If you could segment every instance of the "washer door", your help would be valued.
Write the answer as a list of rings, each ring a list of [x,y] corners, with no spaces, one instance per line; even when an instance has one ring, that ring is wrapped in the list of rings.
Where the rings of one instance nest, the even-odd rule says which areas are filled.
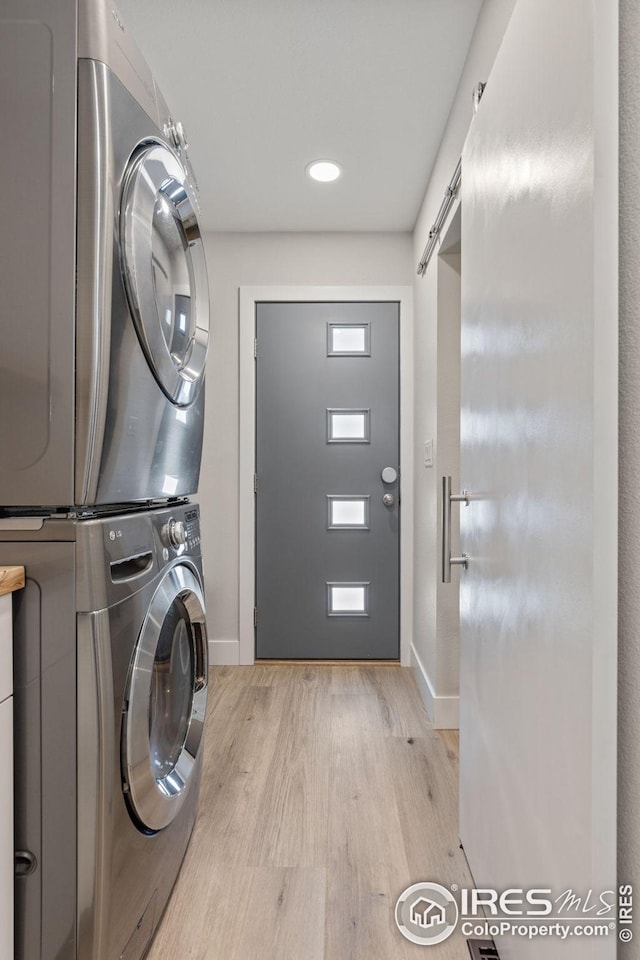
[[[195,211],[195,203],[185,170],[177,157],[163,143],[148,142],[139,146],[132,156],[124,184],[120,216],[120,233],[123,274],[129,304],[140,341],[150,366],[162,390],[173,403],[180,406],[189,405],[196,397],[203,379],[209,336],[209,298],[204,248]]]
[[[158,586],[145,618],[132,661],[123,726],[123,774],[125,794],[136,818],[146,830],[157,831],[168,825],[178,814],[187,796],[203,734],[207,696],[207,640],[204,599],[200,582],[192,568],[181,564],[169,569]]]

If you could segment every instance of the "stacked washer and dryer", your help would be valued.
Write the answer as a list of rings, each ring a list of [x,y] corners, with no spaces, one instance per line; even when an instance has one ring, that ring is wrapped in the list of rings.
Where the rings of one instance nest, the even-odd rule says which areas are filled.
[[[16,960],[141,960],[175,883],[194,823],[201,770],[208,667],[198,507],[188,499],[197,491],[202,443],[205,362],[208,342],[208,291],[203,245],[197,221],[194,188],[181,126],[173,122],[151,74],[114,5],[98,0],[4,0],[0,14],[0,116],[5,133],[3,152],[4,211],[0,231],[0,564],[24,564],[28,583],[15,605],[15,722]]]

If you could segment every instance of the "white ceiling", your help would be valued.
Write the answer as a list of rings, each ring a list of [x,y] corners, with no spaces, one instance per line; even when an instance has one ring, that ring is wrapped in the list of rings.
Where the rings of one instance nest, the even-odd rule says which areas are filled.
[[[200,184],[203,228],[220,231],[407,231],[413,226],[449,112],[482,0],[120,0],[121,11],[144,53],[176,119],[183,121],[190,144],[190,155]],[[316,184],[304,173],[308,161],[327,157],[341,162],[344,175],[334,184]]]

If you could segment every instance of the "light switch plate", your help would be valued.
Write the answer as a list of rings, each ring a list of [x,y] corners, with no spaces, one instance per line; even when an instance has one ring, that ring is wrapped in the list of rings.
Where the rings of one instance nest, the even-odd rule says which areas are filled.
[[[425,468],[429,468],[433,467],[433,440],[429,440],[424,442],[424,464]]]

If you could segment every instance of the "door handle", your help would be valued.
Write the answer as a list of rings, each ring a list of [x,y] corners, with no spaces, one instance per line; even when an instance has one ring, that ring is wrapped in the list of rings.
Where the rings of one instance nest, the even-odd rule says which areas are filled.
[[[15,853],[15,877],[22,878],[29,876],[35,872],[38,864],[36,856],[30,851],[17,850]]]
[[[194,692],[198,692],[206,687],[208,682],[208,640],[206,626],[202,623],[194,623],[195,642],[195,669]]]
[[[469,502],[469,493],[463,490],[461,494],[451,494],[451,476],[442,476],[442,583],[451,583],[451,565],[459,565],[467,569],[470,557],[464,553],[458,557],[451,557],[451,503],[456,502],[464,502],[467,506]]]

